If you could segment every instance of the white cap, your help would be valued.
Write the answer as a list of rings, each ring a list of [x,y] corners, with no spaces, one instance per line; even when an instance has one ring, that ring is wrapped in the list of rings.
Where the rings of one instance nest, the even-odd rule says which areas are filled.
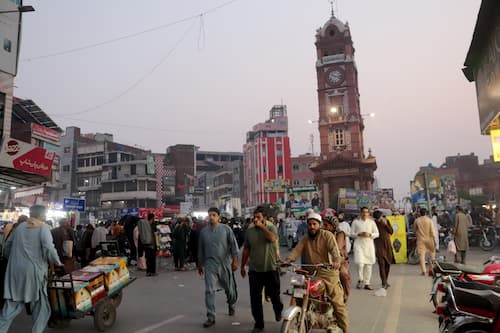
[[[311,213],[307,216],[307,220],[313,219],[318,221],[320,224],[322,221],[322,219],[320,214],[312,212],[313,213]]]

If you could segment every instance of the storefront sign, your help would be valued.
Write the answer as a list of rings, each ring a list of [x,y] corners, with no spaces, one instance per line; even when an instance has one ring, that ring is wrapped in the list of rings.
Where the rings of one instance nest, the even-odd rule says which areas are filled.
[[[11,138],[4,138],[0,152],[0,166],[11,168],[28,173],[37,174],[46,177],[50,177],[52,166],[55,156],[55,152],[50,152],[45,149]]]
[[[64,198],[63,203],[63,207],[65,211],[75,211],[84,212],[85,210],[85,201],[84,199],[72,198]]]
[[[500,129],[495,129],[497,130],[491,130],[490,134],[492,142],[492,146],[494,161],[496,162],[500,162]]]
[[[34,137],[44,141],[48,141],[52,143],[59,143],[60,141],[60,133],[57,131],[52,129],[35,123],[31,123],[31,133],[32,137]]]

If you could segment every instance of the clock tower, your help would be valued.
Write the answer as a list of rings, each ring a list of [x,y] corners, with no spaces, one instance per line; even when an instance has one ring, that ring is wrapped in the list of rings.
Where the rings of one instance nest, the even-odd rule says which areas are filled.
[[[324,204],[328,207],[337,196],[340,188],[350,188],[358,190],[372,190],[374,179],[374,172],[377,167],[375,157],[371,156],[371,151],[365,156],[363,139],[364,121],[360,108],[358,82],[358,73],[354,57],[355,52],[348,23],[344,23],[335,17],[332,10],[332,17],[317,31],[315,44],[317,52],[316,70],[317,74],[317,87],[319,111],[318,127],[320,134],[320,158],[311,168],[315,173],[323,196]]]

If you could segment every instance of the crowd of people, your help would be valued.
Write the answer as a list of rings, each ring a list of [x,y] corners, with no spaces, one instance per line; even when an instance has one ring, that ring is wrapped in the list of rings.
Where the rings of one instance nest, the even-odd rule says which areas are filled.
[[[370,212],[367,207],[362,207],[359,215],[348,221],[342,211],[330,216],[322,216],[312,210],[307,212],[297,230],[297,244],[285,259],[280,256],[279,231],[284,221],[268,216],[264,207],[257,207],[251,216],[242,225],[238,220],[224,218],[217,208],[209,208],[207,221],[186,217],[170,223],[174,268],[178,271],[186,271],[188,262],[194,263],[205,282],[205,303],[207,320],[202,325],[209,328],[216,323],[215,293],[220,285],[226,294],[228,315],[235,316],[238,295],[235,274],[239,267],[241,276],[249,281],[251,313],[255,321],[253,332],[261,332],[265,325],[263,312],[262,295],[272,303],[276,322],[281,320],[284,306],[281,300],[280,275],[280,263],[290,263],[300,258],[302,265],[330,264],[329,268],[318,269],[317,278],[324,280],[328,297],[333,307],[338,326],[345,332],[349,332],[349,320],[346,306],[351,292],[350,252],[358,274],[356,289],[373,290],[372,280],[372,267],[377,262],[382,288],[388,289],[390,269],[395,260],[390,237],[395,232],[381,210]],[[51,314],[47,295],[48,268],[51,263],[64,272],[71,272],[79,266],[84,266],[105,250],[103,244],[113,242],[119,246],[115,254],[128,256],[131,264],[137,266],[137,270],[146,272],[146,276],[156,276],[158,239],[154,213],[143,219],[127,215],[119,221],[72,227],[68,220],[62,219],[56,228],[50,230],[44,222],[46,209],[42,206],[33,206],[30,210],[30,217],[21,216],[16,224],[7,226],[4,230],[3,256],[4,272],[4,301],[0,319],[0,333],[6,332],[12,321],[21,311],[27,303],[33,316],[33,332],[43,332]],[[415,232],[423,276],[427,274],[426,257],[433,263],[439,244],[438,230],[439,220],[435,208],[429,212],[423,208],[418,211],[419,216],[409,221],[411,229]],[[455,261],[464,263],[468,246],[467,228],[471,223],[466,211],[457,206],[451,225],[456,252]],[[241,262],[239,266],[238,259],[241,253]],[[496,219],[500,220],[497,209]]]

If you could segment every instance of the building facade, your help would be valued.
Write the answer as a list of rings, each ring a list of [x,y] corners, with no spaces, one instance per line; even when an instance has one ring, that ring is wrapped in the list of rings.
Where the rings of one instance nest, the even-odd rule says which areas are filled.
[[[332,13],[332,17],[316,32],[316,43],[317,59],[316,63],[318,104],[319,108],[318,125],[320,136],[320,156],[319,161],[311,167],[316,174],[324,201],[326,205],[334,201],[340,188],[349,188],[365,190],[371,190],[374,179],[374,172],[377,166],[375,158],[370,154],[366,157],[363,138],[364,120],[360,108],[358,81],[358,73],[354,57],[355,52],[348,24],[340,21]]]
[[[288,135],[288,125],[287,110],[285,105],[274,105],[270,111],[269,119],[262,123],[257,124],[247,134],[246,143],[243,148],[244,154],[243,164],[244,174],[245,199],[246,207],[254,207],[263,203],[284,203],[286,199],[286,191],[291,185],[291,172],[290,141]]]

